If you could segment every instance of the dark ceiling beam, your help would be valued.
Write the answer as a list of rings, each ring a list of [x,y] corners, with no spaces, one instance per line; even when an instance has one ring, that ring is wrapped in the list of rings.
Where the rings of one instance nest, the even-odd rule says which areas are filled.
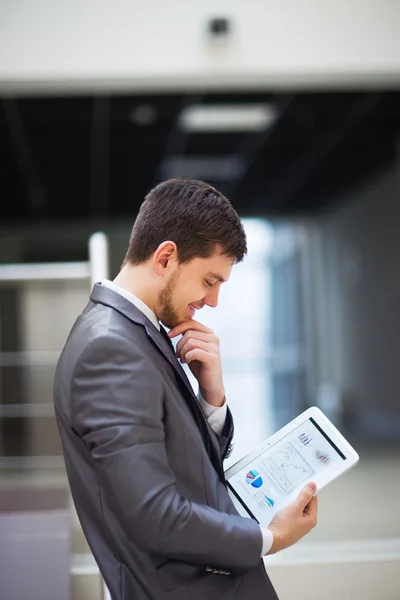
[[[169,157],[176,156],[184,157],[189,138],[189,134],[183,131],[179,126],[179,118],[184,109],[191,104],[200,104],[203,99],[203,95],[184,95],[181,103],[173,121],[168,135],[167,136],[162,155],[155,171],[152,184],[153,187],[166,178],[164,172]]]
[[[14,155],[24,183],[29,203],[34,214],[42,214],[46,206],[46,198],[45,191],[42,185],[38,169],[35,163],[17,99],[10,97],[3,99],[3,106],[5,115],[5,119],[8,129]]]
[[[317,171],[353,130],[357,126],[373,111],[383,96],[379,93],[367,93],[362,98],[355,101],[342,113],[338,120],[324,130],[313,142],[305,153],[296,160],[292,166],[287,169],[283,168],[282,172],[258,197],[256,201],[261,207],[267,201],[270,208],[276,211],[284,209],[289,203],[301,190]]]
[[[109,96],[94,96],[93,101],[92,118],[90,140],[90,215],[97,217],[105,217],[109,216],[110,175],[110,108],[111,100]]]
[[[235,155],[243,159],[246,166],[244,171],[239,173],[237,177],[233,176],[231,182],[227,184],[226,190],[226,194],[228,198],[235,202],[235,194],[248,175],[251,168],[256,161],[262,148],[267,144],[269,140],[275,132],[280,122],[286,115],[294,100],[294,96],[285,96],[276,97],[275,103],[278,115],[276,121],[269,127],[265,130],[259,132],[246,135],[236,149]]]

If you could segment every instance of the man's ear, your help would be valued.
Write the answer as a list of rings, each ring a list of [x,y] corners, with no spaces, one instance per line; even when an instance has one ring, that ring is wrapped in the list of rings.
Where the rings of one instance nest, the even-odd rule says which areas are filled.
[[[175,268],[178,258],[177,246],[176,246],[175,242],[169,241],[165,241],[158,247],[153,256],[153,267],[156,274],[160,276],[164,276],[171,271],[171,268]]]

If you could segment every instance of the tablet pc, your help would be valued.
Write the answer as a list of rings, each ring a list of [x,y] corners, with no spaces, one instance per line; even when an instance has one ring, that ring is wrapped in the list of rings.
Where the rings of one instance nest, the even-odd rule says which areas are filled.
[[[281,429],[252,452],[227,469],[225,476],[229,493],[236,508],[240,515],[253,518],[265,528],[279,509],[293,501],[306,483],[314,480],[318,491],[357,463],[360,458],[357,453],[318,407],[311,407]]]

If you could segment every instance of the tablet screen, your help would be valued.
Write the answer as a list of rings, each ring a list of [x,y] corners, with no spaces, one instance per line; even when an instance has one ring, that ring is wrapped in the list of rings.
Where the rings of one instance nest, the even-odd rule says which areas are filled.
[[[269,522],[277,510],[292,500],[306,482],[312,480],[313,476],[335,463],[346,460],[346,457],[316,422],[313,418],[309,418],[301,425],[297,427],[284,437],[264,451],[236,473],[230,477],[227,483],[240,505],[245,505],[251,516],[261,523]]]

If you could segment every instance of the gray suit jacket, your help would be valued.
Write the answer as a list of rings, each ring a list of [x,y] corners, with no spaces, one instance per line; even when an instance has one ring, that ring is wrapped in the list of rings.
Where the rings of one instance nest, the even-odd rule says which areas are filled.
[[[56,372],[54,388],[55,408],[71,490],[82,527],[113,600],[273,600],[277,598],[260,559],[262,538],[258,524],[250,519],[239,517],[227,493],[222,462],[233,434],[232,416],[229,412],[221,436],[213,432],[203,414],[185,374],[162,335],[135,305],[113,291],[96,283],[89,303],[74,325],[61,355]]]

